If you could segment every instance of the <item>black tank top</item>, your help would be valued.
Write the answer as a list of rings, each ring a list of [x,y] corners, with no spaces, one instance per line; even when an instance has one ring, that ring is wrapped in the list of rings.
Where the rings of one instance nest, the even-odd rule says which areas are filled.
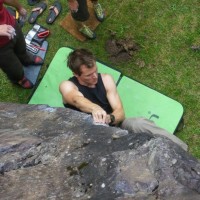
[[[75,76],[70,78],[69,81],[73,82],[78,88],[79,90],[83,95],[86,98],[92,102],[98,105],[102,108],[109,114],[112,112],[112,109],[110,105],[106,96],[106,91],[100,74],[98,72],[98,81],[94,88],[90,88],[86,86],[80,84]],[[73,106],[68,104],[64,104],[65,107],[80,111],[80,110]]]

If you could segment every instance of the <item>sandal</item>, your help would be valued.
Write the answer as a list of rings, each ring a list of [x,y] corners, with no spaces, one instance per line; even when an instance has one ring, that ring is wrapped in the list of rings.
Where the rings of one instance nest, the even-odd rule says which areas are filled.
[[[46,20],[47,25],[48,24],[52,24],[60,13],[62,9],[62,7],[60,3],[61,2],[55,1],[53,5],[49,8],[50,11],[48,16]]]
[[[43,13],[47,6],[47,4],[43,2],[42,2],[38,4],[37,4],[35,8],[33,8],[28,20],[29,23],[31,24],[35,23],[39,15],[41,15]]]

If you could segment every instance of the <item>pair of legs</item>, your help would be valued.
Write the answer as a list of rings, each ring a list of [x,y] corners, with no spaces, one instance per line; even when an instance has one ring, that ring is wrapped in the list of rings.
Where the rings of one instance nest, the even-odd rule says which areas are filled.
[[[24,74],[23,65],[27,66],[27,65],[37,63],[34,56],[29,55],[26,50],[26,45],[25,41],[24,36],[21,30],[21,28],[17,22],[15,27],[16,35],[13,39],[9,41],[9,43],[4,46],[0,48],[0,65],[1,69],[5,72],[9,79],[14,83],[16,83],[23,87],[28,89],[33,87],[32,83],[27,79],[24,76]],[[38,61],[40,65],[40,62],[43,62],[43,60]]]
[[[71,12],[72,17],[76,22],[79,28],[79,31],[83,34],[88,38],[91,39],[95,39],[96,37],[95,33],[88,28],[90,27],[85,26],[84,22],[88,20],[90,16],[89,12],[88,11],[87,0],[77,0],[79,6],[77,12]],[[97,19],[102,22],[103,21],[105,16],[103,10],[98,2],[98,0],[91,0],[91,3],[92,1],[94,7],[95,13]]]
[[[160,135],[168,138],[177,144],[185,150],[187,151],[188,147],[185,143],[175,136],[171,134],[165,130],[157,126],[156,126],[154,122],[145,118],[128,118],[124,120],[120,127],[123,129],[127,130],[134,133],[139,133],[143,132],[148,133],[155,135]]]

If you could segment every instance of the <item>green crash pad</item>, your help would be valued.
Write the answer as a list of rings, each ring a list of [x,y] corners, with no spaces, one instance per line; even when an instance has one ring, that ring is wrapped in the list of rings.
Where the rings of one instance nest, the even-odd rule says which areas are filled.
[[[169,133],[174,133],[174,132],[182,117],[183,113],[183,109],[182,105],[178,102],[152,89],[130,78],[123,76],[120,81],[117,87],[119,94],[122,98],[122,101],[126,115],[126,117],[144,117],[152,120],[160,127],[166,129]]]
[[[118,84],[117,88],[123,103],[125,111],[126,117],[145,117],[152,120],[159,126],[167,130],[173,134],[182,117],[183,113],[183,109],[182,105],[178,102],[148,87],[132,79],[125,76],[122,76],[120,72],[100,62],[97,62],[98,70],[101,73],[107,73],[112,75],[116,83]],[[59,91],[59,85],[62,81],[67,79],[72,76],[72,72],[68,68],[66,64],[68,54],[73,50],[68,47],[63,47],[58,50],[37,89],[30,100],[28,104],[46,104],[53,107],[63,107],[61,95]]]

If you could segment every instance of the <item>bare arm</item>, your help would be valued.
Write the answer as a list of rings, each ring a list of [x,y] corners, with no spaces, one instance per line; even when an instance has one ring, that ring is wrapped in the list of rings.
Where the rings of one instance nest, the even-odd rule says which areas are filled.
[[[60,85],[59,89],[61,94],[62,94],[63,102],[74,106],[82,111],[82,112],[91,113],[95,122],[101,123],[105,123],[107,115],[107,113],[98,105],[93,103],[89,100],[85,98],[81,92],[79,92],[78,88],[70,81],[63,81]]]
[[[4,2],[5,4],[13,7],[16,8],[16,9],[19,13],[20,15],[25,16],[27,15],[27,12],[19,2],[18,0],[5,0]]]
[[[20,10],[21,7],[22,9],[22,7],[18,0],[5,0],[4,2],[5,4],[13,7],[17,9],[18,10]]]
[[[116,85],[112,77],[113,76],[111,76],[107,74],[102,74],[102,79],[107,92],[107,98],[113,110],[112,114],[115,116],[115,120],[114,124],[117,124],[123,121],[125,117],[123,106],[121,100],[117,91]]]
[[[71,11],[72,12],[77,12],[78,10],[79,5],[77,1],[78,0],[68,0],[68,4],[69,8]]]

